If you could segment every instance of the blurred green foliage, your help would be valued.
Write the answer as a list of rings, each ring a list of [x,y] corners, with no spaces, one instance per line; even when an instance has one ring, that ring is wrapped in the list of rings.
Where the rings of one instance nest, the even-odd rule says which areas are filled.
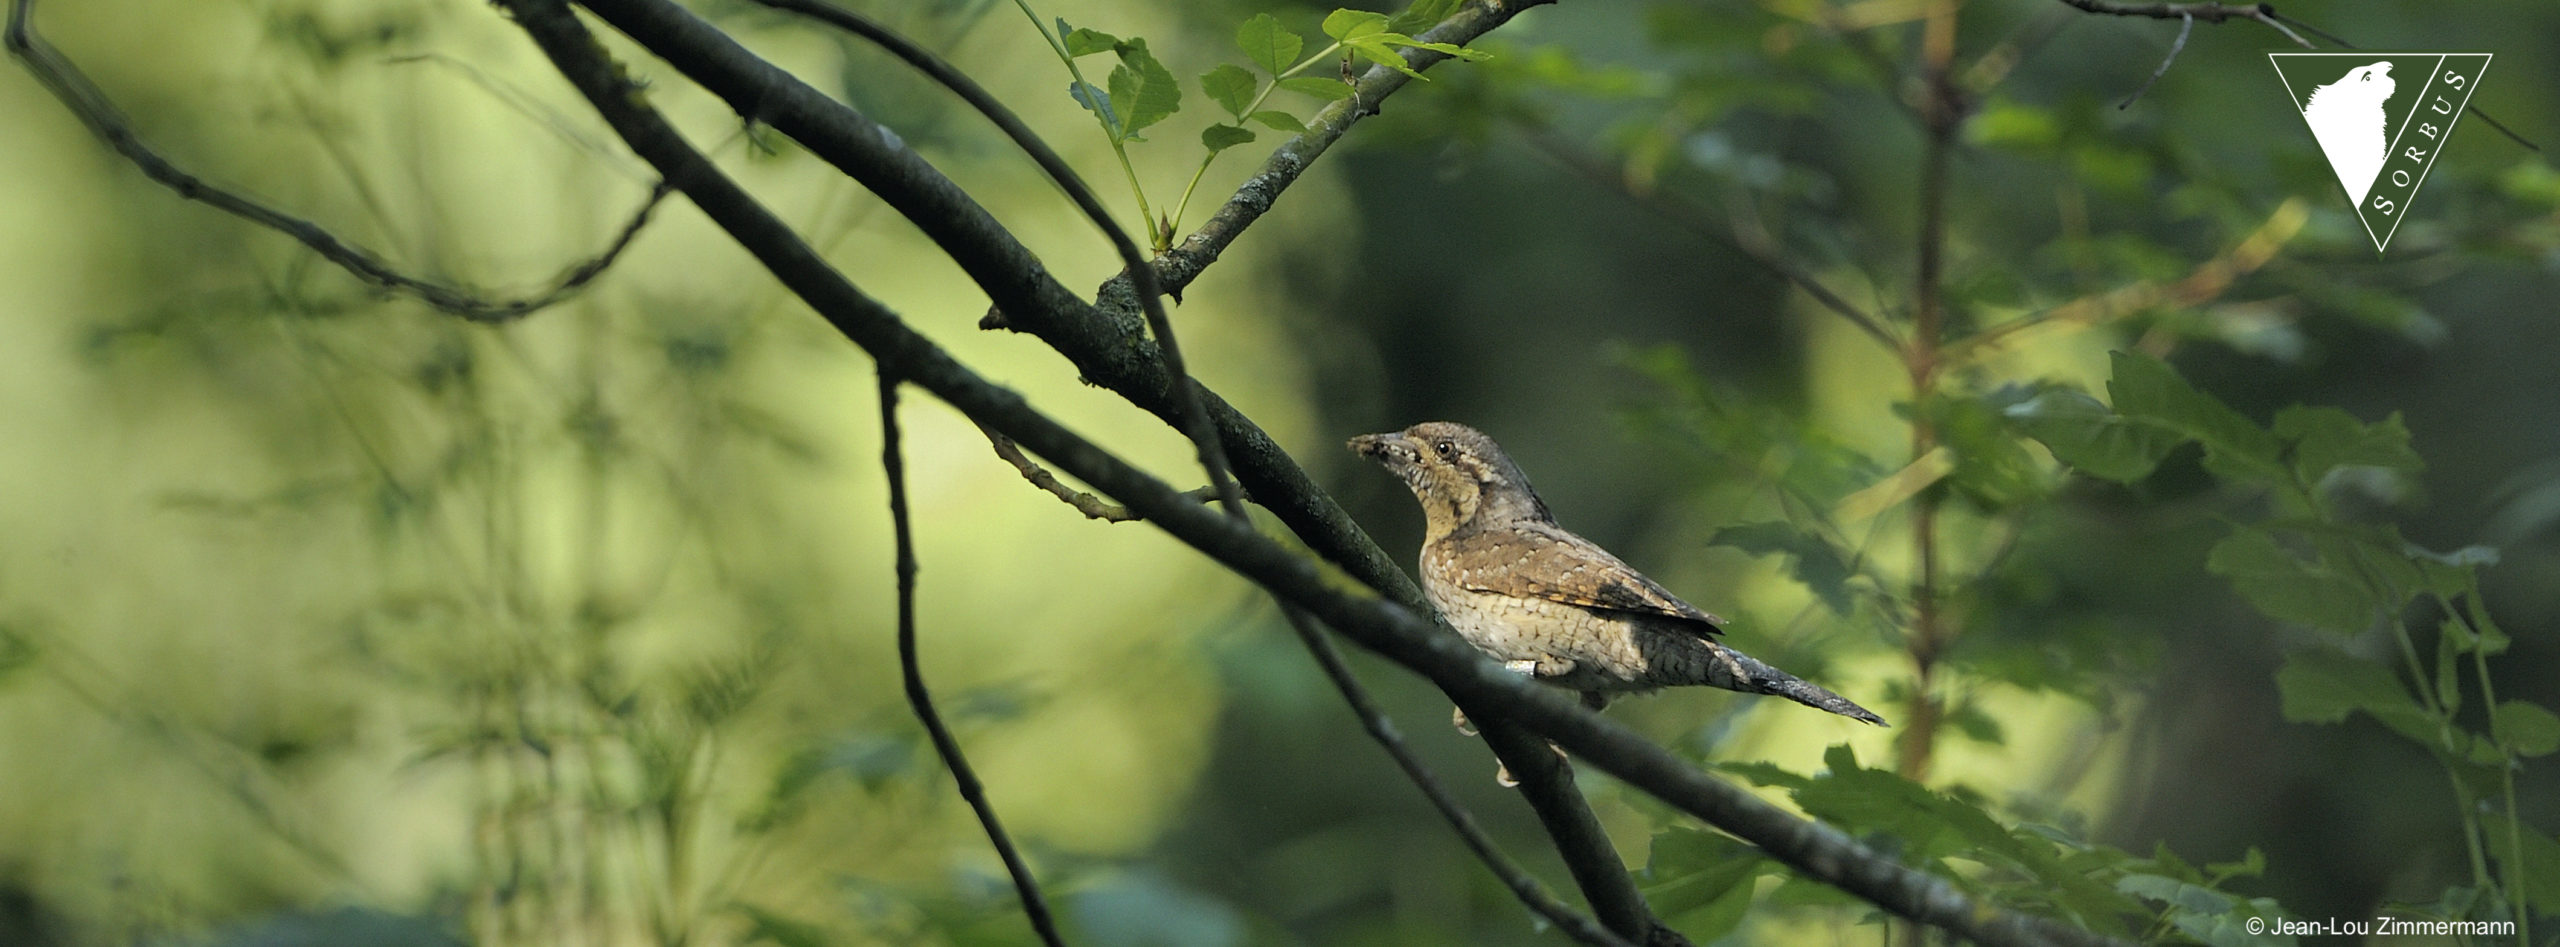
[[[2199,28],[2157,86],[2119,108],[2165,56],[2175,23],[2090,16],[2046,0],[1965,3],[1952,24],[1964,118],[1950,168],[1939,364],[1912,385],[1921,126],[1913,114],[1922,4],[1564,4],[1523,16],[1368,119],[1187,295],[1184,342],[1202,376],[1322,469],[1393,550],[1418,527],[1401,488],[1338,457],[1341,436],[1446,416],[1501,436],[1565,520],[1737,624],[1744,649],[1889,710],[1900,729],[1873,733],[1729,694],[1677,693],[1611,710],[1689,754],[1988,900],[2152,942],[2250,943],[2249,918],[2523,918],[2542,944],[2560,935],[2559,749],[2560,405],[2552,400],[2560,172],[2476,122],[2465,122],[2386,257],[2376,259],[2263,61],[2283,38],[2252,22]],[[0,942],[1021,944],[1009,888],[896,695],[867,369],[688,210],[670,209],[596,291],[512,327],[476,328],[368,292],[285,241],[180,201],[121,166],[15,71],[0,82],[12,147],[0,150],[0,276],[13,290],[0,347],[0,833]],[[956,415],[911,408],[928,675],[1080,943],[1553,943],[1426,815],[1248,590],[1139,526],[1091,524],[1023,485]],[[475,3],[48,4],[42,24],[167,152],[436,276],[513,287],[594,250],[647,181],[505,24]],[[1453,4],[1373,12],[1301,4],[1045,2],[1027,24],[1003,3],[862,4],[962,64],[1096,179],[1126,178],[1131,219],[1175,240],[1193,192],[1218,197],[1255,162],[1218,156],[1296,130],[1274,91],[1333,96],[1340,56],[1378,63]],[[862,283],[965,358],[1172,478],[1188,449],[1027,341],[968,330],[985,300],[875,200],[621,46],[685,127]],[[994,209],[1074,285],[1117,263],[998,136],[877,51],[748,5],[699,4],[759,50],[885,121]],[[1659,913],[1702,943],[1867,938],[1874,911],[1601,779],[1586,780]],[[2366,45],[2497,50],[2477,105],[2550,146],[2552,8],[2516,0],[2462,6],[2290,4],[2284,12]],[[1474,742],[1416,726],[1417,740],[1514,852],[1563,877]],[[1361,663],[1401,720],[1438,720],[1446,704],[1407,674]],[[1784,260],[1886,327],[1880,340],[1752,258]]]

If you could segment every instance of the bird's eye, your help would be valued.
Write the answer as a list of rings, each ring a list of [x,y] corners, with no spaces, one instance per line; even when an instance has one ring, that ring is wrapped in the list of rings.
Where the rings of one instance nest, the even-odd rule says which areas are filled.
[[[1433,443],[1434,450],[1445,459],[1453,456],[1457,451],[1453,441],[1446,439],[1441,439]]]

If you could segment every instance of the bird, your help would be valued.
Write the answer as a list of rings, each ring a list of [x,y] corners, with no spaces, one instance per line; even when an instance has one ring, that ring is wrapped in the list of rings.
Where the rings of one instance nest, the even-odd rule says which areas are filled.
[[[1395,432],[1353,437],[1348,447],[1399,476],[1418,498],[1426,519],[1419,574],[1427,600],[1467,642],[1514,673],[1579,694],[1586,707],[1602,710],[1613,696],[1691,684],[1775,696],[1870,724],[1888,726],[1880,716],[1845,698],[1750,657],[1719,640],[1724,620],[1687,603],[1596,544],[1559,526],[1522,471],[1488,435],[1463,424],[1433,420]]]

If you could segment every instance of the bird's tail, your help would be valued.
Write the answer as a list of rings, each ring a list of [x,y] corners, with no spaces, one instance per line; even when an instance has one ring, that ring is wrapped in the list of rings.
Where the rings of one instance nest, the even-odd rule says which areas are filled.
[[[1801,679],[1728,647],[1722,649],[1747,678],[1747,686],[1732,688],[1785,697],[1808,706],[1879,726],[1890,726],[1884,719],[1863,707],[1824,688]]]

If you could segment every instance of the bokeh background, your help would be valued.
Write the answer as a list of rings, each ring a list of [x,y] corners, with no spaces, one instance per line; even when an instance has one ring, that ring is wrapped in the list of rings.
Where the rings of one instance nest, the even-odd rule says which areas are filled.
[[[287,240],[176,197],[109,152],[20,69],[0,74],[0,943],[1026,943],[1001,872],[900,700],[891,637],[889,547],[869,365],[677,200],[593,290],[511,326],[476,326],[371,292]],[[1566,3],[1530,12],[1357,127],[1189,292],[1175,315],[1199,376],[1270,430],[1400,558],[1420,534],[1410,496],[1339,447],[1349,435],[1450,418],[1494,433],[1562,519],[1736,626],[1741,646],[1886,712],[1911,673],[1892,614],[1830,608],[1777,557],[1709,542],[1721,527],[1770,516],[1768,490],[1706,416],[1892,468],[1908,460],[1903,376],[1871,343],[1716,235],[1739,217],[1861,307],[1908,311],[1919,132],[1864,52],[1907,62],[1919,3]],[[2405,418],[2428,472],[2371,512],[2427,547],[2497,546],[2487,598],[2516,642],[2494,665],[2500,696],[2560,705],[2560,172],[2475,119],[2462,124],[2387,255],[2375,256],[2262,56],[2286,43],[2260,23],[2201,24],[2157,85],[2119,109],[2167,55],[2175,23],[2091,16],[2042,0],[1966,4],[1959,51],[1994,56],[1951,176],[1950,277],[1960,330],[2130,285],[2169,285],[2293,214],[2277,256],[2202,299],[2024,336],[1964,383],[2102,383],[2111,349],[2151,350],[2256,419],[2295,402]],[[957,414],[921,398],[905,410],[922,564],[925,667],[997,804],[1033,855],[1080,943],[1549,944],[1375,751],[1254,590],[1141,524],[1095,524],[1025,485]],[[2045,463],[2033,512],[1950,527],[1970,610],[1931,782],[2121,849],[2268,866],[2229,887],[2315,919],[2430,898],[2467,872],[2446,779],[2422,751],[2361,716],[2331,727],[2284,722],[2272,673],[2313,635],[2260,617],[2203,565],[2235,506],[2186,456],[2132,488],[2073,480]],[[501,16],[480,2],[53,0],[37,20],[164,154],[426,272],[499,292],[530,290],[608,241],[649,179]],[[658,103],[863,286],[979,369],[1177,484],[1195,480],[1184,443],[1030,338],[975,329],[985,298],[891,209],[625,47]],[[1071,286],[1097,285],[1117,264],[1087,224],[979,119],[873,50],[738,2],[693,7],[888,125],[981,199]],[[2496,51],[2476,105],[2543,147],[2560,146],[2560,10],[2538,2],[2303,3],[2282,12],[2365,46]],[[858,3],[958,62],[1020,111],[1136,224],[1115,159],[1015,4]],[[1180,194],[1210,110],[1188,77],[1231,61],[1234,24],[1263,9],[1310,37],[1328,7],[1046,0],[1039,14],[1148,41],[1186,87],[1186,108],[1130,151],[1152,201]],[[1679,692],[1610,711],[1687,754],[1815,772],[1832,744],[1890,761],[1894,734],[1724,693]],[[1415,743],[1512,848],[1559,886],[1564,877],[1479,743],[1441,727],[1447,702],[1413,676],[1362,655],[1357,663]],[[1590,773],[1583,782],[1632,865],[1676,816]],[[1748,943],[1873,936],[1855,909],[1771,910],[1733,936]],[[2528,825],[2560,825],[2560,786],[2546,760],[2519,773]],[[1272,136],[1213,164],[1186,224],[1253,170]],[[1892,515],[1861,534],[1882,571],[1907,566]]]

